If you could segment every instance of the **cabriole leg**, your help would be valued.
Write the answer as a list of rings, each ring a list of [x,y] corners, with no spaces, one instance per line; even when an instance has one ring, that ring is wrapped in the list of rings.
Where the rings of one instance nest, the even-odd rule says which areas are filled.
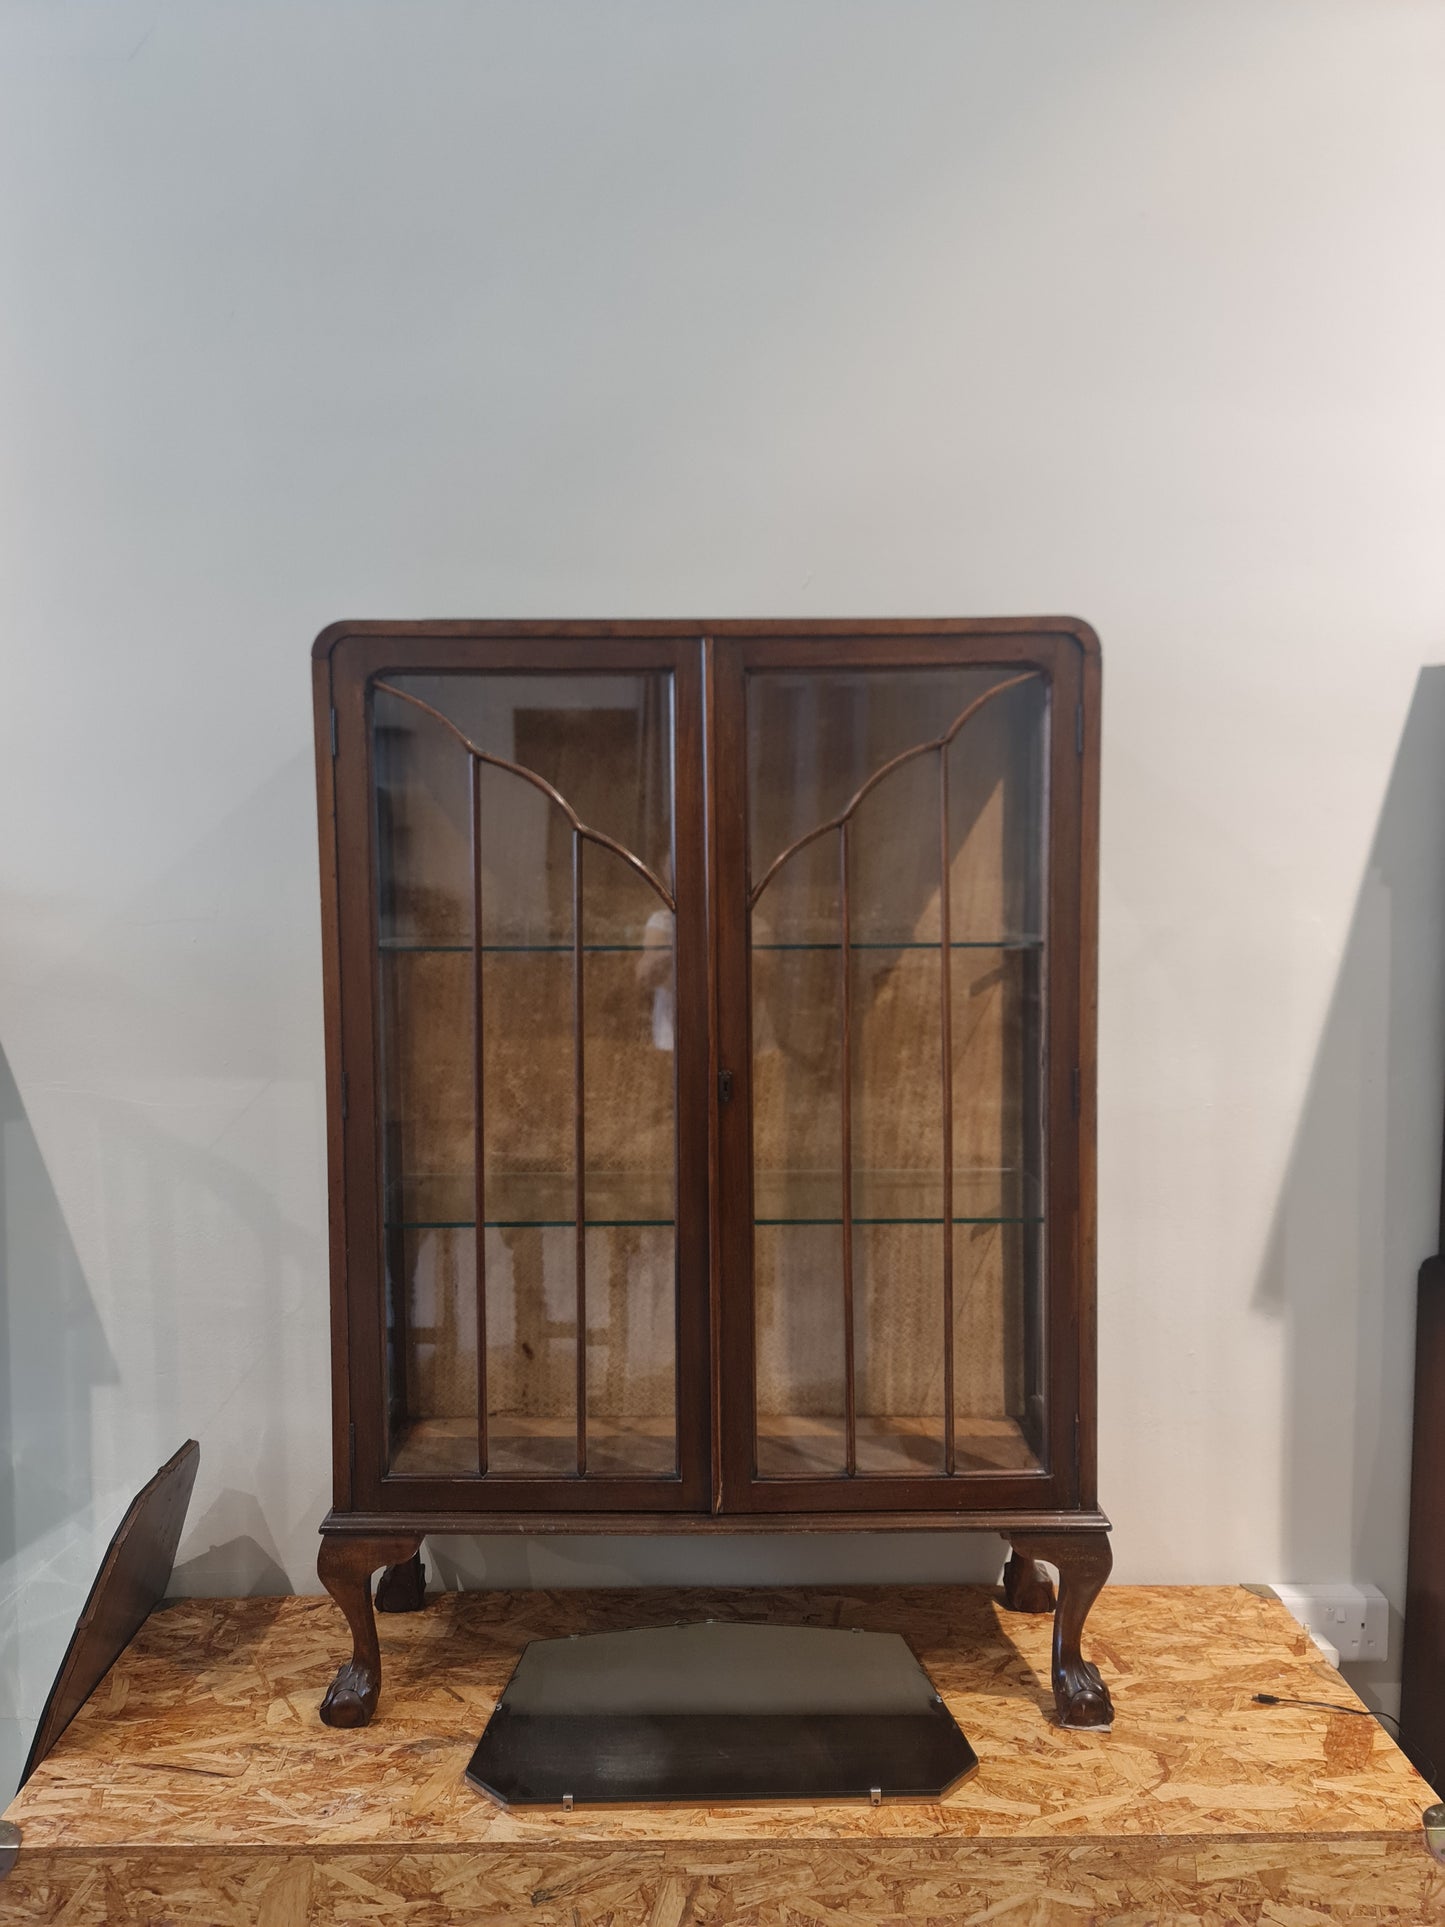
[[[402,1563],[387,1566],[376,1588],[375,1607],[378,1612],[403,1613],[421,1611],[425,1605],[426,1570],[419,1551]]]
[[[1082,1657],[1081,1640],[1085,1621],[1111,1570],[1112,1558],[1108,1536],[1103,1530],[1028,1535],[1012,1541],[1013,1556],[1022,1560],[1042,1559],[1058,1568],[1059,1582],[1052,1651],[1052,1685],[1061,1726],[1100,1729],[1112,1725],[1113,1710],[1109,1692],[1096,1668]]]
[[[1002,1575],[1003,1602],[1008,1609],[1016,1612],[1041,1614],[1055,1611],[1056,1599],[1053,1584],[1044,1568],[1033,1558],[1024,1556],[1012,1549]]]
[[[324,1533],[318,1561],[318,1577],[344,1613],[353,1640],[352,1658],[339,1669],[320,1706],[320,1717],[325,1724],[345,1728],[363,1726],[371,1720],[378,1700],[381,1673],[380,1654],[370,1586],[371,1574],[380,1567],[405,1564],[417,1554],[421,1535],[380,1538],[359,1538],[344,1534]]]

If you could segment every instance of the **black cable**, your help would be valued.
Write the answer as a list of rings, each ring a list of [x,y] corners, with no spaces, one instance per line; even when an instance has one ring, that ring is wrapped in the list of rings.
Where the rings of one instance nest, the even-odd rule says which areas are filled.
[[[1397,1716],[1367,1708],[1346,1706],[1338,1703],[1260,1693],[1253,1695],[1254,1702],[1265,1705],[1295,1705],[1372,1718],[1382,1722],[1390,1722],[1395,1729],[1395,1737],[1399,1742],[1401,1723]],[[1430,1786],[1438,1791],[1440,1787],[1440,1779],[1433,1762],[1426,1756],[1417,1754],[1411,1759],[1417,1770]]]
[[[1263,1705],[1290,1705],[1313,1708],[1391,1722],[1398,1733],[1400,1722],[1396,1716],[1364,1707],[1349,1706],[1338,1703],[1257,1692],[1253,1697],[1254,1702]]]

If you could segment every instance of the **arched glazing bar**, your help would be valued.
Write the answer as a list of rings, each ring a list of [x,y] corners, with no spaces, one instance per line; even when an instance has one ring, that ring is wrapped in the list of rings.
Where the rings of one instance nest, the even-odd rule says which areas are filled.
[[[572,877],[574,1077],[574,1198],[576,1362],[575,1391],[576,1476],[587,1476],[587,1359],[586,1174],[583,936],[583,845],[590,841],[625,860],[675,915],[675,896],[647,864],[616,840],[584,823],[563,795],[535,771],[479,748],[448,716],[421,698],[380,679],[372,689],[418,710],[447,731],[469,756],[470,840],[472,913],[475,1284],[477,1327],[477,1373],[478,1473],[485,1476],[489,1466],[487,1358],[486,1209],[484,1136],[483,967],[483,869],[481,855],[481,767],[485,764],[525,781],[562,812],[571,829]]]
[[[853,1241],[851,908],[850,900],[849,825],[864,799],[898,768],[922,756],[938,756],[940,888],[940,1029],[942,1096],[942,1230],[944,1470],[948,1477],[956,1472],[954,1327],[953,1178],[953,1054],[948,751],[957,736],[984,707],[1007,691],[1038,680],[1038,672],[1031,670],[996,683],[965,706],[940,736],[903,750],[870,775],[838,813],[796,839],[779,854],[748,893],[749,910],[754,909],[769,884],[791,858],[820,837],[836,831],[839,841],[841,1113],[842,1322],[844,1345],[845,1476],[857,1476],[856,1373]]]

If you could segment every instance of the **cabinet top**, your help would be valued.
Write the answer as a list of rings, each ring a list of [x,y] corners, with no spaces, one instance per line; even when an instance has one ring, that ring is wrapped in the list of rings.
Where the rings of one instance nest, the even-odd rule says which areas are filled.
[[[340,620],[325,627],[315,640],[313,657],[327,659],[339,642],[348,637],[484,638],[517,637],[588,639],[705,637],[763,638],[916,637],[921,636],[1060,635],[1072,638],[1085,655],[1099,657],[1101,644],[1094,629],[1080,618],[1059,615],[1030,617],[783,618],[771,619],[608,619],[604,620],[456,619]]]

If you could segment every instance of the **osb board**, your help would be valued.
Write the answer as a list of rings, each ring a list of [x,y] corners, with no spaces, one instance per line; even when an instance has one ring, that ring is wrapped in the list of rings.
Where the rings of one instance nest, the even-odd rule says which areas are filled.
[[[0,1921],[252,1923],[405,1921],[411,1927],[515,1918],[564,1927],[754,1922],[766,1927],[947,1921],[1276,1923],[1445,1921],[1445,1876],[1424,1851],[1418,1816],[1433,1796],[1373,1720],[1249,1702],[1257,1690],[1356,1701],[1278,1604],[1233,1588],[1106,1589],[1090,1620],[1088,1646],[1113,1686],[1118,1718],[1111,1735],[1064,1732],[1051,1723],[1047,1673],[1050,1619],[1004,1614],[987,1588],[650,1591],[445,1595],[417,1616],[383,1616],[384,1698],[372,1728],[340,1734],[319,1726],[315,1705],[345,1640],[329,1600],[181,1601],[154,1617],[10,1811],[25,1844],[0,1893]],[[503,1812],[465,1786],[461,1771],[523,1642],[546,1634],[711,1615],[902,1630],[932,1674],[980,1754],[981,1770],[942,1803]]]
[[[482,1927],[525,1920],[532,1927],[985,1927],[1246,1927],[1418,1927],[1438,1920],[1437,1870],[1416,1842],[1323,1843],[1305,1852],[1296,1841],[1207,1847],[1187,1840],[1071,1845],[998,1843],[966,1853],[931,1843],[869,1847],[753,1844],[745,1849],[649,1845],[537,1851],[331,1849],[274,1853],[121,1850],[76,1854],[63,1872],[27,1869],[24,1856],[0,1894],[0,1920],[72,1923],[72,1927],[371,1927]]]

